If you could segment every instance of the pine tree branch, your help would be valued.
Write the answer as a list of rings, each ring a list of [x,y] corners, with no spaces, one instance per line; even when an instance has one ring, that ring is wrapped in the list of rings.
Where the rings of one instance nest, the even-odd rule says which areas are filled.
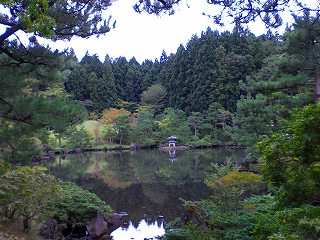
[[[15,33],[19,30],[21,29],[21,25],[19,24],[17,24],[11,27],[12,28],[7,28],[7,29],[0,37],[0,46],[3,46],[4,41]]]

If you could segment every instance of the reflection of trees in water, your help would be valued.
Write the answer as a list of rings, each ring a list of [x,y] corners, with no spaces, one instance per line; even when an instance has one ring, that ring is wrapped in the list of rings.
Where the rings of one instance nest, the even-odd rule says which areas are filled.
[[[136,226],[145,213],[150,219],[156,219],[159,215],[163,215],[166,221],[171,220],[181,214],[182,208],[179,198],[194,200],[204,198],[208,196],[208,189],[203,183],[205,173],[210,167],[210,162],[216,162],[223,163],[227,157],[231,157],[237,161],[244,157],[244,153],[240,151],[217,149],[205,149],[207,150],[184,151],[176,152],[176,161],[172,162],[168,160],[168,153],[154,150],[146,151],[138,151],[134,153],[126,152],[110,152],[84,153],[76,155],[68,155],[66,159],[61,161],[57,160],[55,164],[51,164],[50,171],[60,179],[73,181],[98,195],[109,204],[117,211],[129,211],[130,217]]]
[[[58,178],[67,181],[72,181],[75,179],[85,177],[89,168],[93,163],[95,161],[91,158],[90,154],[86,154],[82,153],[83,154],[76,154],[68,155],[67,154],[66,159],[62,159],[59,155],[55,163],[47,163],[46,165],[51,173],[57,177]]]
[[[125,211],[129,213],[129,218],[136,227],[138,223],[146,214],[146,219],[150,219],[153,220],[158,219],[159,215],[163,215],[166,221],[169,221],[181,215],[183,209],[181,205],[183,203],[178,199],[181,197],[185,199],[196,200],[207,197],[211,190],[202,183],[189,183],[182,185],[168,185],[160,183],[146,184],[135,184],[123,189],[116,189],[106,186],[104,182],[99,179],[78,179],[77,183],[90,191],[95,193],[115,210],[119,212]]]
[[[177,160],[173,162],[168,161],[168,153],[153,150],[149,151],[123,152],[110,152],[86,153],[75,155],[69,155],[66,160],[62,160],[60,164],[54,164],[51,168],[53,173],[60,178],[67,180],[71,180],[88,175],[101,179],[108,185],[115,188],[124,188],[136,183],[158,183],[181,185],[190,182],[202,182],[206,172],[209,168],[210,162],[217,162],[224,163],[227,157],[231,157],[238,161],[243,158],[243,154],[239,154],[240,151],[219,149],[208,149],[204,150],[184,151],[176,152]]]

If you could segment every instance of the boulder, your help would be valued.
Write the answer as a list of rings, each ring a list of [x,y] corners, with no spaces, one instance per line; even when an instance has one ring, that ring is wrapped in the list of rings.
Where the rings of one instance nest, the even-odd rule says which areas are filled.
[[[82,149],[80,148],[75,148],[74,151],[76,153],[81,153],[82,151]]]
[[[136,151],[138,147],[138,145],[134,143],[131,143],[130,146],[130,150],[132,151]]]
[[[107,222],[111,225],[121,225],[122,221],[122,217],[121,215],[117,213],[113,213],[109,218]]]
[[[56,220],[51,218],[50,218],[45,221],[45,222],[41,227],[39,231],[40,235],[46,239],[51,240],[57,240],[64,239],[61,233],[58,228],[58,224]]]
[[[106,233],[108,230],[108,224],[104,219],[103,213],[102,212],[98,212],[97,216],[93,219],[92,219],[90,223],[86,225],[87,230],[90,236],[93,237],[99,237]]]
[[[108,233],[110,233],[119,227],[123,222],[122,218],[124,217],[122,216],[127,216],[120,213],[114,213],[107,219],[109,230],[108,228]]]

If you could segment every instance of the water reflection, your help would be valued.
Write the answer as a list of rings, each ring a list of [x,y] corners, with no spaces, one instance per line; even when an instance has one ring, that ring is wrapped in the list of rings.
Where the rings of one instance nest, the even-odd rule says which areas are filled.
[[[176,157],[176,150],[172,149],[170,149],[169,152],[169,159],[172,163],[173,162],[177,160]]]
[[[138,226],[134,226],[134,224],[130,221],[128,226],[126,227],[121,227],[112,232],[111,235],[112,236],[114,240],[132,240],[132,239],[136,240],[153,239],[157,239],[165,234],[164,223],[163,221],[158,221],[148,222],[144,219],[143,219],[139,222]]]
[[[226,158],[231,158],[236,161],[241,161],[244,156],[244,152],[240,150],[224,150],[208,149],[206,150],[180,151],[168,153],[169,152],[160,152],[156,150],[127,152],[107,152],[87,153],[67,155],[65,160],[57,158],[55,162],[48,165],[49,170],[57,177],[62,180],[75,182],[86,189],[95,193],[108,204],[117,212],[128,212],[132,226],[144,226],[145,221],[143,216],[147,215],[151,222],[158,221],[159,214],[163,216],[166,222],[170,221],[182,214],[182,208],[180,198],[192,200],[198,200],[206,197],[211,193],[207,186],[203,184],[203,180],[210,167],[210,162],[217,162],[222,163],[226,161]],[[147,231],[138,231],[142,237],[133,239],[143,239],[148,237],[143,234]],[[130,225],[128,226],[123,225],[121,229],[129,229]],[[128,234],[135,231],[120,230]],[[130,236],[129,240],[135,235]]]

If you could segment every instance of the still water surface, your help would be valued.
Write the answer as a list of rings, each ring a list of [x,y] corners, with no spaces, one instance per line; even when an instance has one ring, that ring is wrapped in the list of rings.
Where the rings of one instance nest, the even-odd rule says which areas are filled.
[[[243,150],[207,149],[206,150],[178,151],[174,154],[155,150],[142,150],[134,152],[105,152],[85,153],[69,155],[65,159],[57,158],[56,161],[48,166],[49,170],[57,177],[62,180],[74,182],[88,190],[95,193],[108,204],[117,212],[125,212],[129,214],[122,225],[111,234],[115,240],[136,239],[134,240],[154,239],[158,236],[162,236],[165,232],[164,227],[166,222],[170,221],[180,216],[183,210],[180,198],[191,200],[198,200],[208,197],[211,192],[203,182],[205,176],[209,171],[211,162],[224,163],[227,158],[231,158],[235,161],[239,162],[243,159],[245,154]]]

